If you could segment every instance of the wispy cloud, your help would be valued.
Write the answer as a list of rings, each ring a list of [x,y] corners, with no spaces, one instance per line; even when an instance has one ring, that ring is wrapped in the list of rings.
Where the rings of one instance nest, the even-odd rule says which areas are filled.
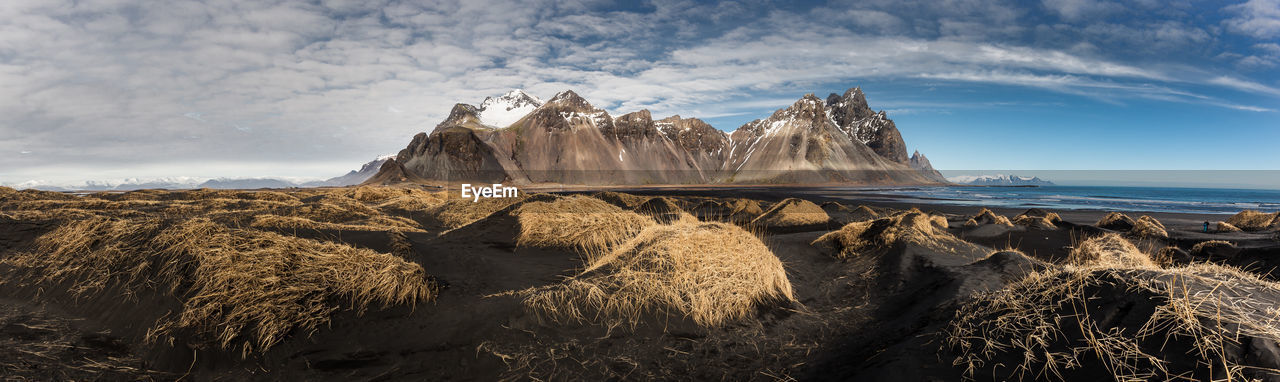
[[[752,1],[709,3],[657,0],[634,9],[605,2],[535,0],[517,3],[494,1],[243,2],[226,0],[172,0],[163,6],[139,7],[111,0],[11,0],[0,3],[0,100],[0,162],[20,169],[95,162],[105,167],[163,162],[178,157],[194,161],[235,159],[265,163],[347,159],[353,162],[403,146],[406,138],[437,123],[455,102],[471,102],[518,87],[543,96],[571,88],[616,113],[651,108],[658,115],[679,114],[698,117],[763,116],[792,100],[779,95],[808,92],[817,84],[846,83],[867,79],[950,81],[1020,87],[1112,100],[1134,97],[1211,105],[1237,110],[1272,111],[1275,98],[1224,99],[1203,89],[1228,89],[1271,97],[1278,94],[1274,76],[1226,72],[1177,55],[1198,47],[1265,59],[1274,40],[1244,43],[1252,52],[1231,50],[1205,29],[1221,25],[1234,32],[1262,38],[1276,36],[1275,0],[1255,0],[1224,8],[1231,18],[1208,26],[1191,18],[1115,20],[1149,5],[1144,2],[1047,1],[1033,5],[1009,1],[833,1],[816,6],[779,8]],[[1134,50],[1167,54],[1154,60],[1110,53]],[[1163,13],[1188,12],[1171,4]]]

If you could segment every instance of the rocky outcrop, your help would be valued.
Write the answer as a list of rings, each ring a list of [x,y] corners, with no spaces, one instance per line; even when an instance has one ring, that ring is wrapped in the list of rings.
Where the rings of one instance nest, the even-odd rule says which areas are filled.
[[[832,93],[827,97],[826,104],[832,122],[853,139],[867,146],[880,156],[901,164],[908,164],[906,145],[894,123],[884,111],[875,112],[869,107],[864,94],[858,86],[845,92],[843,96]]]
[[[747,123],[731,134],[732,145],[729,157],[722,169],[733,182],[766,183],[874,183],[878,184],[931,183],[920,174],[903,164],[886,159],[836,125],[830,116],[824,101],[809,93],[788,108],[778,110],[768,118]]]
[[[698,119],[674,116],[655,121],[649,111],[643,110],[614,117],[570,90],[559,93],[545,103],[520,91],[486,100],[482,108],[460,103],[430,134],[420,133],[395,158],[400,169],[424,179],[443,181],[584,184],[679,184],[741,182],[756,183],[806,183],[917,184],[938,182],[909,167],[899,133],[883,113],[871,112],[859,88],[825,101],[811,94],[765,119],[752,121],[729,135]],[[489,114],[497,106],[506,113],[536,105],[518,119],[508,113],[506,126],[495,124]],[[901,161],[895,159],[898,152],[904,153]]]
[[[910,167],[920,172],[930,179],[940,182],[946,183],[947,181],[943,175],[940,172],[933,168],[927,157],[915,150],[909,160]]]

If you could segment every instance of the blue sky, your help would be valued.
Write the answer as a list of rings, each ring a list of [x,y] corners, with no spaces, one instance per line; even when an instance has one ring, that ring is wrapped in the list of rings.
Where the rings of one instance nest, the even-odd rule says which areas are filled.
[[[336,176],[376,156],[401,150],[415,132],[428,131],[458,102],[475,103],[518,87],[545,98],[568,88],[615,114],[648,108],[656,115],[698,116],[727,131],[789,104],[806,93],[826,94],[861,85],[873,108],[888,110],[911,149],[922,151],[941,170],[1280,170],[1280,14],[1280,0],[1213,2],[1135,0],[770,2],[446,1],[170,1],[163,6],[118,0],[8,0],[0,4],[0,127],[0,184],[48,184],[134,177]]]

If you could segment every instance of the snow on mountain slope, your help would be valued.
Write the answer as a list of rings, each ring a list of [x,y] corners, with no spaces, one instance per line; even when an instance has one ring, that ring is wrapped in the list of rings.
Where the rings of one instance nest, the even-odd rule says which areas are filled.
[[[972,175],[954,176],[946,178],[947,180],[957,184],[976,185],[1055,185],[1052,182],[1035,177],[1000,174],[994,175]]]
[[[499,128],[509,126],[528,114],[545,102],[519,89],[515,89],[499,97],[486,97],[477,110],[477,114],[482,124]]]

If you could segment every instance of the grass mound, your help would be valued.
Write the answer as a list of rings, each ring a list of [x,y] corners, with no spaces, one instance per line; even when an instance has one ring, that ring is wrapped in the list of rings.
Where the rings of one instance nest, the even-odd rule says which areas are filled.
[[[205,218],[175,221],[155,218],[124,220],[97,217],[67,222],[36,240],[36,250],[11,255],[0,262],[17,270],[4,277],[6,283],[35,283],[42,286],[69,285],[69,291],[80,298],[115,298],[101,293],[119,285],[126,295],[154,292],[181,300],[181,310],[167,314],[150,324],[147,340],[170,342],[189,339],[189,344],[198,347],[215,346],[225,350],[238,350],[242,356],[265,351],[278,343],[292,331],[310,334],[327,324],[331,314],[345,304],[362,313],[369,305],[411,305],[435,297],[436,287],[420,267],[395,256],[349,246],[290,237],[262,231],[229,228]]]
[[[1241,229],[1229,223],[1219,221],[1215,226],[1215,231],[1220,233],[1231,232],[1242,232]]]
[[[667,224],[680,219],[685,213],[674,201],[669,198],[663,197],[652,197],[636,207],[635,211],[647,216],[651,217],[661,223]]]
[[[1210,240],[1197,243],[1190,250],[1190,254],[1197,256],[1203,256],[1207,257],[1226,249],[1231,249],[1235,247],[1233,243],[1221,240]]]
[[[365,219],[344,223],[335,223],[312,220],[304,217],[292,216],[283,216],[268,214],[254,215],[249,227],[264,229],[288,230],[295,229],[345,231],[379,231],[402,232],[426,232],[414,222],[405,218],[390,216],[375,216]]]
[[[1066,260],[1068,264],[1080,266],[1122,267],[1129,268],[1152,268],[1157,267],[1157,263],[1149,256],[1141,251],[1129,241],[1117,234],[1109,233],[1091,238],[1080,243],[1070,252]]]
[[[648,200],[644,197],[628,194],[609,191],[603,191],[592,194],[591,196],[624,209],[632,210]]]
[[[1013,223],[1005,216],[995,214],[994,212],[985,208],[977,214],[966,221],[963,225],[965,227],[975,227],[983,225],[993,224],[1012,227]]]
[[[1147,238],[1167,238],[1168,234],[1164,225],[1157,220],[1146,215],[1144,215],[1135,221],[1134,227],[1129,231],[1129,235],[1136,237]]]
[[[1227,223],[1245,231],[1259,231],[1280,227],[1280,212],[1276,213],[1266,213],[1250,210],[1244,210],[1234,215],[1226,220]]]
[[[1017,216],[1012,221],[1013,224],[1034,228],[1048,230],[1053,230],[1058,228],[1056,224],[1062,222],[1058,214],[1037,208],[1032,208]]]
[[[700,220],[711,221],[724,220],[732,213],[732,209],[725,203],[717,200],[708,200],[700,203],[693,207],[689,212]]]
[[[1116,212],[1110,212],[1099,220],[1096,224],[1097,227],[1121,232],[1126,232],[1132,229],[1136,223],[1133,219],[1122,213]]]
[[[840,229],[823,235],[811,243],[838,258],[848,258],[857,256],[860,252],[888,247],[900,241],[924,246],[932,249],[951,250],[957,247],[971,247],[972,245],[957,239],[936,223],[937,216],[931,216],[915,209],[904,213],[871,221],[858,222],[847,224]]]
[[[440,224],[447,228],[457,228],[479,220],[519,202],[526,200],[529,196],[522,194],[517,197],[511,198],[482,198],[477,203],[470,199],[449,199],[430,208],[426,213]]]
[[[592,261],[584,273],[555,286],[531,290],[523,302],[539,317],[559,322],[600,323],[610,326],[636,326],[648,315],[684,317],[702,326],[713,327],[746,317],[761,308],[794,301],[792,288],[782,263],[758,238],[736,226],[722,223],[702,223],[680,221],[673,225],[649,225],[638,235],[607,254]]]
[[[1023,215],[1017,215],[1012,221],[1013,224],[1037,229],[1052,230],[1057,229],[1057,226],[1051,220],[1046,217],[1039,217]]]
[[[738,199],[731,199],[725,202],[725,206],[731,210],[728,220],[735,224],[748,224],[759,216],[765,212],[758,201],[749,199],[736,198]]]
[[[550,201],[536,201],[523,204],[514,211],[518,218],[520,232],[516,242],[520,245],[575,248],[589,255],[601,253],[633,237],[646,227],[655,224],[654,220],[631,211],[624,210],[614,205],[592,197],[575,195]]]
[[[751,222],[752,226],[764,228],[787,228],[821,224],[825,224],[830,221],[829,215],[819,206],[807,200],[796,198],[789,198],[779,202]]]
[[[1001,290],[983,293],[961,307],[944,331],[947,347],[957,355],[952,363],[964,369],[965,377],[1001,380],[1272,380],[1280,376],[1280,355],[1271,350],[1280,339],[1280,320],[1271,308],[1280,305],[1280,285],[1236,269],[1206,263],[1171,269],[1088,267],[1068,267],[1035,273]]]

